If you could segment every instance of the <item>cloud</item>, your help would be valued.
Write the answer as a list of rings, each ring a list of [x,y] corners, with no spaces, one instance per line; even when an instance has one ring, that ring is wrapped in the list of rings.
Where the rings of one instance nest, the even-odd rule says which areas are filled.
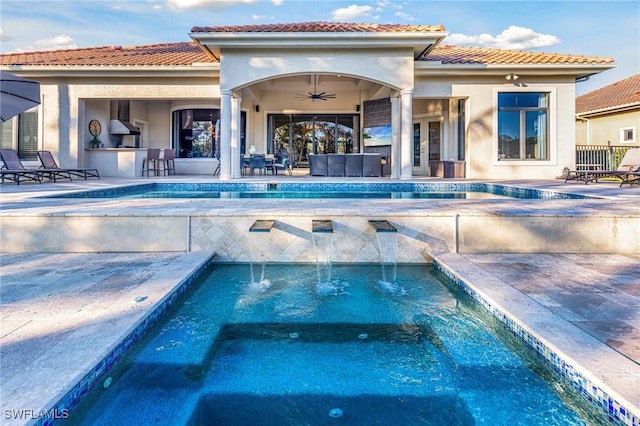
[[[408,21],[415,21],[416,19],[412,16],[406,13],[400,12],[396,12],[395,15],[403,20]]]
[[[531,29],[518,26],[510,26],[495,37],[489,34],[471,35],[466,35],[457,33],[449,35],[444,41],[446,44],[461,45],[506,49],[513,49],[517,50],[544,47],[555,45],[561,42],[556,36],[549,34],[540,34]]]
[[[4,33],[3,29],[1,27],[0,30],[0,41],[6,42],[11,41],[14,39],[14,38]]]
[[[284,2],[284,0],[271,0],[272,4],[275,6],[281,6]]]
[[[79,47],[74,40],[70,37],[66,35],[62,34],[57,36],[50,38],[38,40],[35,43],[37,50],[52,50],[71,49],[75,49]]]
[[[167,4],[171,9],[180,10],[208,7],[213,7],[222,8],[239,4],[250,4],[255,2],[258,0],[167,0]],[[274,4],[278,2],[283,0],[273,0]]]
[[[363,16],[367,16],[373,9],[372,7],[367,5],[363,6],[359,6],[355,4],[353,4],[345,8],[341,8],[337,9],[332,12],[332,19],[338,21],[344,21],[356,19]]]

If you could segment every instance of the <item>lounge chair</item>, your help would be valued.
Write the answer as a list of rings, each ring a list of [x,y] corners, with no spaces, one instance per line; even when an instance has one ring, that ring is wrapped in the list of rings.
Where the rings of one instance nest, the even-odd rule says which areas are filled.
[[[2,182],[3,184],[6,178],[18,184],[23,181],[37,181],[41,183],[43,178],[45,176],[54,181],[55,181],[59,178],[66,178],[71,180],[70,175],[64,171],[39,168],[41,169],[28,169],[24,167],[16,151],[12,149],[0,149],[0,158],[3,163],[3,167],[0,172]]]
[[[621,188],[623,184],[627,183],[631,186],[635,184],[640,182],[640,171],[636,170],[636,171],[629,172],[621,176],[622,182],[621,181],[620,186]]]
[[[569,170],[564,177],[565,177],[565,182],[572,180],[580,181],[586,184],[590,182],[597,182],[599,179],[607,177],[613,177],[621,179],[625,184],[626,176],[630,175],[630,179],[635,173],[640,171],[640,148],[630,148],[625,154],[620,164],[617,169],[613,170]]]
[[[43,169],[48,170],[58,170],[61,172],[67,172],[70,176],[81,177],[86,180],[89,178],[95,178],[100,179],[100,177],[97,169],[71,168],[60,168],[54,158],[50,151],[42,150],[37,153]]]
[[[41,183],[41,175],[37,171],[25,170],[13,170],[2,168],[0,170],[0,174],[1,182],[3,183],[7,180],[12,181],[19,185],[23,181],[33,181]]]

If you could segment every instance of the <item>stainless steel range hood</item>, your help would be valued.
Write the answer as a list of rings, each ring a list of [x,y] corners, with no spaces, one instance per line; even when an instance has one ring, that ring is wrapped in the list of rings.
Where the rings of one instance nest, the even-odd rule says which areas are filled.
[[[130,118],[130,100],[113,100],[111,103],[111,110],[110,133],[113,135],[141,135],[140,129],[136,127],[131,123],[129,122]]]
[[[134,126],[130,122],[114,119],[110,120],[110,133],[113,135],[140,135],[140,129]]]

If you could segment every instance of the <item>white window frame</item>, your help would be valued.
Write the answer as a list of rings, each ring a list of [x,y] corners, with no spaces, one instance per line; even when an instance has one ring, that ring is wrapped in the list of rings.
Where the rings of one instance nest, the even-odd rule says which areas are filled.
[[[628,127],[624,127],[620,128],[620,135],[619,140],[621,144],[631,144],[636,143],[637,137],[637,133],[636,126],[626,126]],[[627,140],[625,140],[625,132],[628,132],[626,131],[631,131],[632,137],[631,139]]]
[[[538,86],[534,87],[519,87],[511,86],[505,87],[494,88],[493,99],[493,106],[494,110],[493,119],[493,130],[492,165],[501,167],[524,166],[528,166],[533,167],[545,165],[557,165],[558,140],[557,133],[557,117],[559,110],[557,103],[557,87]],[[496,154],[499,148],[498,121],[498,95],[504,92],[546,93],[547,93],[549,104],[548,108],[549,120],[549,142],[548,140],[549,158],[546,160],[519,160],[499,161]]]

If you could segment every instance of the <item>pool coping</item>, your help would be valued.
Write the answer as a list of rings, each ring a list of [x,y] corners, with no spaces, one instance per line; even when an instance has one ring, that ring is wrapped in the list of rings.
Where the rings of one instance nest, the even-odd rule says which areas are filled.
[[[448,253],[433,257],[436,267],[503,324],[523,343],[531,349],[551,368],[554,373],[580,393],[584,398],[616,424],[632,426],[640,425],[640,365],[599,341],[534,300],[487,272],[460,254]],[[623,372],[624,377],[612,375],[611,365],[615,365],[619,375]],[[537,330],[545,329],[545,337]],[[602,362],[606,356],[607,365]]]

